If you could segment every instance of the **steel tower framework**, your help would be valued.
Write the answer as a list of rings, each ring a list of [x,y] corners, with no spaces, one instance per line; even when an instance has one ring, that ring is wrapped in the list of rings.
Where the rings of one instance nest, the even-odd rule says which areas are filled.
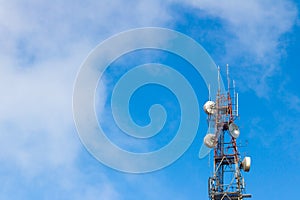
[[[209,127],[213,127],[214,131],[214,138],[212,138],[214,143],[214,164],[213,175],[208,180],[208,192],[210,200],[241,200],[245,198],[251,198],[251,194],[245,194],[245,182],[242,174],[242,170],[248,172],[250,169],[250,157],[246,157],[242,162],[236,141],[236,139],[239,135],[239,130],[234,122],[238,116],[238,95],[235,91],[235,85],[233,80],[233,88],[230,88],[230,82],[228,72],[228,64],[227,67],[227,80],[228,84],[227,91],[221,94],[220,87],[217,93],[215,102],[212,113],[208,115]],[[219,70],[218,76],[220,76],[220,68]]]

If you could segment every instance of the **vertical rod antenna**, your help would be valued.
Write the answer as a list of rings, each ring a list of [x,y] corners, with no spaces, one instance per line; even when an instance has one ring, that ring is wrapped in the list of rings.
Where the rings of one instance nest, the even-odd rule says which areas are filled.
[[[210,169],[210,163],[211,151],[209,151],[208,160],[208,166]]]
[[[237,107],[236,100],[237,96],[236,95],[235,84],[235,80],[233,80],[233,88],[234,102],[233,103],[235,107],[235,113],[237,116]]]
[[[220,67],[218,65],[218,94],[220,94]]]
[[[209,97],[208,95],[210,101],[211,99],[211,95],[210,84],[208,84],[208,89]]]
[[[227,85],[228,94],[230,89],[230,85],[229,72],[229,66],[230,65],[226,64],[226,71],[227,77],[227,81],[228,87]]]
[[[236,96],[237,100],[236,98],[237,103],[236,108],[237,112],[236,110],[237,114],[236,112],[237,118],[239,116],[238,109],[238,93],[236,93]]]

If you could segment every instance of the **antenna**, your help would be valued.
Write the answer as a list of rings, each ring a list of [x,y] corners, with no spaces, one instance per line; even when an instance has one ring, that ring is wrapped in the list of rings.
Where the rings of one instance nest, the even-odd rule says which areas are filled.
[[[218,93],[220,93],[220,67],[218,65]]]
[[[210,200],[242,200],[245,198],[251,198],[251,194],[245,194],[245,185],[242,171],[245,172],[250,172],[251,158],[246,156],[242,161],[241,154],[238,150],[237,140],[240,134],[240,128],[235,124],[238,114],[238,93],[236,93],[235,85],[235,81],[232,82],[233,87],[233,101],[232,99],[232,91],[230,87],[229,66],[227,63],[226,68],[227,83],[228,85],[227,91],[220,91],[220,68],[218,65],[218,93],[217,91],[215,102],[210,100],[205,103],[203,107],[204,110],[207,115],[208,127],[208,131],[204,138],[199,154],[200,159],[201,158],[210,153],[210,149],[214,149],[213,164],[213,172],[209,180],[208,188]],[[210,84],[209,87],[209,99],[211,98],[210,89]],[[214,130],[210,129],[214,126]],[[232,110],[234,106],[235,111]]]
[[[211,95],[210,84],[208,84],[208,88],[209,96],[209,100],[211,100]]]
[[[231,81],[233,82],[233,88],[234,102],[235,109],[236,117],[238,117],[238,102],[237,97],[238,99],[238,94],[236,93],[236,89],[235,80]]]
[[[227,63],[226,67],[227,81],[228,86],[227,87],[228,92],[229,92],[230,86],[229,72],[229,66]]]
[[[238,94],[237,92],[236,94],[236,102],[237,100],[236,107],[236,115],[238,118],[239,115],[239,111],[238,113],[239,109],[238,111],[239,107]]]

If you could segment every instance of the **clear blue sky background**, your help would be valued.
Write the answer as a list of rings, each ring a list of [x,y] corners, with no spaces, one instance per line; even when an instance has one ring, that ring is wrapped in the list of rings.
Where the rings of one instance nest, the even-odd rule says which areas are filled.
[[[300,88],[299,73],[300,31],[299,10],[300,2],[295,0],[261,0],[244,1],[230,0],[224,1],[194,0],[140,1],[110,0],[96,1],[89,0],[57,1],[8,1],[0,0],[0,174],[0,199],[202,199],[207,199],[207,180],[212,170],[212,165],[208,166],[208,159],[198,159],[198,152],[206,131],[206,115],[201,110],[200,126],[196,138],[186,153],[172,165],[159,171],[147,174],[137,175],[121,173],[104,166],[89,154],[79,140],[72,117],[72,94],[74,81],[82,63],[90,51],[98,44],[114,34],[133,28],[155,26],[173,29],[192,37],[204,47],[216,63],[222,67],[222,76],[226,63],[230,64],[231,77],[236,80],[236,85],[240,95],[240,119],[237,123],[241,129],[240,142],[248,142],[248,147],[240,150],[252,156],[252,169],[245,177],[248,191],[255,200],[294,199],[300,180],[299,168],[300,164]],[[138,124],[147,124],[147,104],[160,101],[169,112],[168,129],[161,132],[159,138],[148,143],[149,147],[155,149],[167,143],[174,135],[173,129],[178,125],[178,103],[172,94],[162,88],[150,87],[137,92],[132,100],[132,115]],[[199,84],[195,86],[200,106],[204,103],[207,97],[207,91],[200,76],[187,69],[187,65],[173,56],[149,51],[128,55],[128,62],[125,66],[122,58],[106,73],[106,78],[114,83],[123,70],[141,63],[151,61],[163,61],[176,69],[180,63],[185,74],[191,82]],[[144,146],[137,140],[129,140],[115,127],[111,124],[109,137],[117,144],[133,151],[142,151]],[[114,122],[112,118],[101,123],[108,125]],[[101,95],[109,97],[109,88]],[[105,113],[109,113],[109,108],[105,106]]]

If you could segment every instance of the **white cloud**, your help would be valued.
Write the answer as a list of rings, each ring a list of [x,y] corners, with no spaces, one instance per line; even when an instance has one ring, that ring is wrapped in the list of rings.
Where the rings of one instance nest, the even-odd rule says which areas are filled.
[[[274,1],[270,0],[262,1],[258,0],[246,1],[240,1],[234,0],[224,1],[192,0],[185,3],[199,9],[199,13],[203,16],[203,12],[208,16],[213,17],[222,21],[222,28],[220,31],[224,32],[223,40],[225,49],[225,54],[219,55],[221,62],[228,62],[233,65],[238,65],[243,68],[244,73],[239,74],[245,78],[240,79],[250,88],[254,89],[259,96],[267,97],[270,87],[267,80],[280,70],[279,60],[284,54],[284,49],[282,49],[286,41],[282,40],[282,36],[291,30],[295,24],[298,12],[296,6],[290,1],[284,1],[280,0]],[[218,31],[218,35],[223,34]]]
[[[72,116],[72,98],[73,84],[80,65],[91,49],[101,41],[112,34],[130,28],[144,26],[159,26],[169,19],[168,15],[159,1],[141,1],[137,2],[113,1],[60,1],[44,2],[32,0],[27,2],[13,1],[1,1],[0,16],[0,91],[1,95],[0,102],[0,162],[4,164],[1,172],[14,174],[9,178],[5,179],[6,186],[1,189],[2,197],[9,198],[19,194],[12,192],[17,183],[18,179],[24,179],[28,182],[27,186],[22,185],[18,191],[25,199],[30,197],[30,191],[26,193],[26,188],[31,184],[35,184],[36,179],[42,179],[43,184],[48,181],[52,182],[58,187],[53,189],[59,191],[65,189],[71,193],[67,198],[72,196],[76,199],[93,199],[97,198],[108,199],[119,199],[118,193],[108,179],[104,176],[94,185],[87,178],[82,180],[87,182],[83,185],[80,178],[82,174],[78,168],[77,164],[79,153],[82,147],[75,131]],[[58,180],[52,180],[52,174],[62,174]],[[67,180],[69,172],[73,172],[71,181]],[[51,190],[40,191],[48,194]]]

